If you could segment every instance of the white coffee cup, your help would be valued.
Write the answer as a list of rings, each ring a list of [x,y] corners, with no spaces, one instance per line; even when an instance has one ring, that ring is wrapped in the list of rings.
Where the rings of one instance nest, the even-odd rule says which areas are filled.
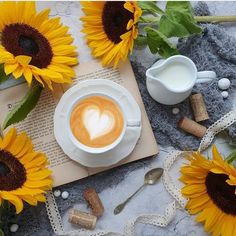
[[[88,153],[95,154],[103,153],[108,151],[116,147],[120,143],[124,136],[126,131],[129,126],[138,126],[141,124],[135,124],[131,122],[127,121],[126,116],[125,118],[125,113],[121,105],[118,100],[113,97],[106,94],[96,93],[90,93],[88,94],[83,96],[79,96],[71,105],[70,103],[70,109],[68,109],[67,118],[67,129],[69,136],[69,137],[74,145],[81,150]],[[109,145],[102,147],[97,148],[87,146],[83,144],[76,138],[72,132],[70,125],[70,120],[71,114],[76,105],[82,100],[92,96],[101,96],[109,99],[115,103],[120,109],[123,115],[124,125],[123,124],[123,129],[120,135],[114,142]]]
[[[214,79],[216,79],[216,73],[213,71],[204,71],[198,72],[196,66],[192,60],[187,57],[181,55],[178,55],[167,58],[169,59],[159,61],[146,71],[146,82],[147,88],[152,98],[158,102],[162,104],[169,105],[173,105],[181,102],[187,98],[190,95],[194,85],[197,83],[204,83],[209,82]]]

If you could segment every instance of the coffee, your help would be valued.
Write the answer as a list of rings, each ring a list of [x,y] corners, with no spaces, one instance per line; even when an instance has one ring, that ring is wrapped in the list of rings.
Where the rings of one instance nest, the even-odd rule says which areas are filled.
[[[120,136],[123,130],[124,126],[124,121],[123,114],[121,110],[117,104],[112,100],[103,96],[89,96],[91,97],[85,98],[78,102],[72,111],[70,119],[70,127],[73,134],[78,141],[86,146],[94,148],[101,148],[109,145],[116,141]]]

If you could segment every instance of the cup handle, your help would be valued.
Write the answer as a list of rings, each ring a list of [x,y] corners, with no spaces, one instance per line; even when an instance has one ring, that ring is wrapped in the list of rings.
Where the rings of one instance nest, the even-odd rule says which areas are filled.
[[[204,83],[212,81],[214,79],[216,79],[216,73],[213,71],[199,71],[201,72],[197,72],[197,78],[196,83]]]

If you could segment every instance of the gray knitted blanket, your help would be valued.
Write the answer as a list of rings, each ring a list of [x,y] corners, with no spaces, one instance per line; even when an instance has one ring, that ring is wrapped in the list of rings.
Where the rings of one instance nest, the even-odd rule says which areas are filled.
[[[205,28],[203,35],[191,37],[186,41],[180,41],[178,47],[181,53],[191,58],[196,63],[198,70],[214,70],[217,74],[218,78],[226,77],[230,79],[232,84],[229,90],[230,97],[226,100],[223,100],[216,82],[204,86],[200,85],[194,87],[194,91],[201,92],[204,96],[206,103],[208,112],[210,116],[210,120],[204,123],[207,126],[213,123],[232,108],[232,91],[236,85],[236,40],[228,36],[220,26],[216,25],[209,25],[207,24],[202,26]],[[176,116],[172,114],[172,110],[173,106],[166,106],[159,104],[151,99],[146,89],[144,77],[146,69],[139,64],[132,62],[135,74],[143,99],[156,139],[162,145],[171,145],[177,148],[186,149],[196,149],[199,144],[199,139],[180,131],[176,126],[177,121],[183,116],[191,117],[192,113],[188,100],[187,100],[176,106],[180,108],[180,113]],[[82,194],[83,190],[89,186],[93,186],[99,192],[118,183],[124,179],[126,174],[136,169],[147,166],[152,160],[149,159],[133,163],[81,180],[65,185],[61,189],[70,192],[70,196],[66,201],[58,197],[57,203],[62,214],[72,205],[83,201]],[[30,235],[40,236],[53,235],[52,230],[48,220],[44,203],[36,207],[26,207],[23,213],[17,216],[9,215],[8,222],[5,226],[6,235],[12,235],[9,231],[9,227],[12,223],[16,223],[21,226],[15,235],[24,236],[32,236]],[[200,15],[205,14],[209,14],[206,4],[200,3],[196,8],[196,13]],[[230,127],[229,134],[234,138],[236,134],[236,127]]]

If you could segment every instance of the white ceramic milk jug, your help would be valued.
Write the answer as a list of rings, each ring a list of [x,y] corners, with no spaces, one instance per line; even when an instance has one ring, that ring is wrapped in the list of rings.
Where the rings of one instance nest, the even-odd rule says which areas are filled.
[[[161,60],[156,63],[150,68],[146,72],[146,82],[147,88],[152,98],[158,102],[162,104],[169,105],[173,105],[181,102],[187,98],[190,94],[195,83],[202,83],[209,82],[217,77],[214,71],[204,71],[198,72],[196,67],[192,60],[187,57],[181,55],[177,55],[169,58],[165,60]]]

